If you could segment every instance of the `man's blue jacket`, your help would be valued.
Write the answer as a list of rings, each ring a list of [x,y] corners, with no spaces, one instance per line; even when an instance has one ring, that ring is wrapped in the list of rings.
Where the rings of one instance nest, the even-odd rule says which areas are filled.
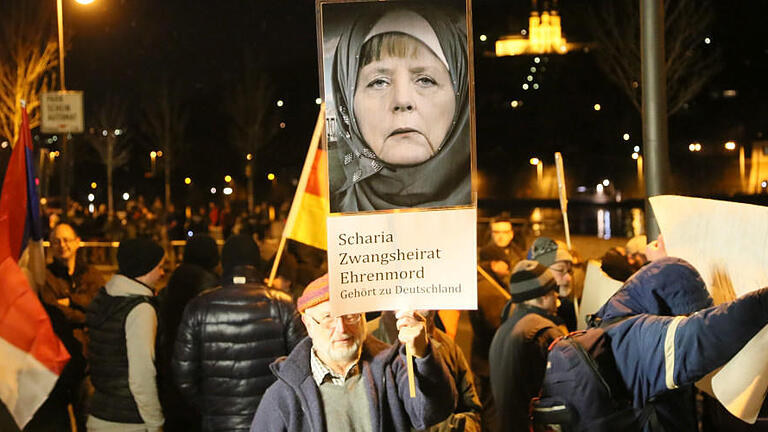
[[[695,430],[695,419],[692,396],[692,384],[728,361],[768,322],[768,287],[752,292],[730,302],[715,307],[700,275],[689,263],[677,258],[668,257],[653,262],[639,271],[595,314],[608,324],[620,318],[626,319],[606,328],[618,369],[627,387],[633,394],[635,407],[642,407],[651,399],[655,399],[660,422],[668,430],[680,431]]]

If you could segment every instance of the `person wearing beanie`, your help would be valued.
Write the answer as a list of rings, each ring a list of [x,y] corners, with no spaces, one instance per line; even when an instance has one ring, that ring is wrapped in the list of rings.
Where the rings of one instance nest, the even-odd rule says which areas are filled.
[[[296,258],[289,251],[283,251],[275,277],[272,283],[272,287],[290,294],[296,301],[301,294],[301,291],[296,292],[298,284],[296,283],[298,268],[298,263]],[[275,256],[269,262],[265,270],[265,283],[267,283],[269,274],[274,264]]]
[[[155,347],[158,322],[155,297],[159,282],[164,275],[164,249],[156,243],[147,239],[129,239],[121,242],[118,248],[118,271],[99,292],[89,306],[86,318],[90,339],[88,350],[88,359],[94,392],[90,405],[90,414],[87,421],[87,430],[94,431],[136,430],[161,431],[165,422],[158,395],[155,361]]]
[[[192,431],[199,430],[200,420],[198,413],[182,397],[173,381],[171,363],[178,328],[185,308],[190,300],[205,290],[216,287],[219,283],[221,277],[216,273],[220,268],[219,248],[214,239],[206,234],[195,234],[187,240],[184,250],[183,261],[173,272],[166,287],[158,296],[160,322],[164,324],[159,328],[158,343],[158,362],[160,399],[166,419],[165,428],[169,430],[177,430]]]
[[[558,299],[558,287],[553,273],[541,263],[530,260],[522,260],[514,268],[508,285],[511,298],[505,307],[502,316],[502,324],[493,338],[489,352],[491,386],[499,417],[498,431],[530,431],[531,426],[528,413],[530,400],[537,396],[545,372],[548,347],[557,338],[565,334],[555,323]]]
[[[182,396],[202,417],[196,428],[203,431],[248,430],[255,411],[265,391],[275,379],[268,366],[272,361],[291,352],[295,345],[307,335],[290,295],[278,290],[268,288],[263,282],[262,263],[258,246],[250,235],[235,235],[228,239],[222,249],[222,275],[221,285],[206,291],[189,301],[179,324],[171,365],[174,380]]]
[[[527,255],[528,259],[536,261],[549,268],[553,275],[557,284],[560,303],[557,310],[559,318],[561,317],[569,331],[576,331],[577,320],[574,302],[573,289],[573,257],[569,251],[565,243],[561,241],[555,241],[546,237],[539,237],[534,242],[529,250]]]
[[[335,317],[331,315],[329,296],[329,280],[327,274],[309,283],[296,305],[309,335],[285,358],[278,359],[271,367],[277,379],[267,391],[254,415],[251,432],[270,431],[379,431],[408,432],[413,429],[422,430],[448,417],[457,403],[457,390],[439,350],[433,348],[426,332],[425,319],[414,311],[397,311],[395,316],[399,342],[390,346],[366,333],[366,320],[363,313],[349,314]],[[416,397],[410,398],[404,344],[410,345],[414,354],[414,374]]]

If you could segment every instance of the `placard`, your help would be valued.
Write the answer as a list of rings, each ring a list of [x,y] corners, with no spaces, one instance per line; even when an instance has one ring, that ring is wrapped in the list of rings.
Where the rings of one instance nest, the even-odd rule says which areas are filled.
[[[474,231],[452,229],[458,227],[476,226],[476,211],[470,208],[438,211],[371,214],[328,218],[328,255],[331,311],[335,315],[370,311],[408,309],[477,309],[476,236]]]
[[[414,0],[380,1],[317,0],[320,81],[326,108],[326,139],[330,212],[327,224],[331,309],[334,314],[397,309],[473,309],[477,307],[476,242],[476,195],[472,180],[475,172],[473,77],[470,0]]]
[[[668,195],[649,198],[669,255],[685,259],[696,268],[711,291],[715,282],[731,287],[737,296],[768,286],[768,272],[765,264],[768,260],[768,208],[760,206],[707,199]],[[748,423],[754,423],[764,401],[768,387],[768,357],[764,354],[768,346],[768,325],[747,343],[723,368],[707,377],[711,382],[711,389],[715,396],[731,414]]]
[[[649,198],[665,244],[668,255],[683,258],[697,269],[710,290],[718,274],[726,276],[732,283],[735,294],[739,296],[768,285],[768,207],[708,199],[666,195]]]
[[[577,328],[581,330],[587,329],[586,317],[596,313],[610,298],[614,294],[623,286],[622,282],[613,279],[601,270],[601,262],[594,260],[588,260],[586,274],[584,284],[584,289],[577,319],[578,323]]]

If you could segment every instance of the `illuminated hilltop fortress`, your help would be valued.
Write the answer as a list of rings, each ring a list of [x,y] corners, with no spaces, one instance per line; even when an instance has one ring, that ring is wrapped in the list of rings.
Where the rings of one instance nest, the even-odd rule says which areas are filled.
[[[541,10],[539,9],[537,0],[532,0],[531,14],[529,18],[529,30],[522,35],[516,35],[504,36],[497,40],[495,46],[495,53],[497,57],[530,54],[565,54],[570,51],[577,48],[577,44],[567,42],[561,31],[561,18],[558,12],[557,0],[543,2]]]

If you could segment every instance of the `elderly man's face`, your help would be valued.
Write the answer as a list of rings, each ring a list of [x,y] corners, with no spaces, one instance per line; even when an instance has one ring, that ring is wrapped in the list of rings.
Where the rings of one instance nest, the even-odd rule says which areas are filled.
[[[365,335],[365,317],[361,314],[353,314],[332,318],[330,314],[330,303],[326,301],[305,311],[302,318],[314,347],[321,359],[325,362],[333,362],[340,364],[354,361],[359,357]]]
[[[496,222],[491,224],[491,235],[494,243],[498,246],[502,248],[506,248],[514,238],[514,232],[512,226],[510,222]]]
[[[69,225],[61,224],[56,227],[50,236],[51,249],[55,258],[65,261],[74,258],[79,247],[80,239]]]
[[[550,266],[549,268],[553,275],[558,286],[560,295],[566,296],[570,295],[572,287],[572,280],[573,270],[571,261],[557,261]]]

